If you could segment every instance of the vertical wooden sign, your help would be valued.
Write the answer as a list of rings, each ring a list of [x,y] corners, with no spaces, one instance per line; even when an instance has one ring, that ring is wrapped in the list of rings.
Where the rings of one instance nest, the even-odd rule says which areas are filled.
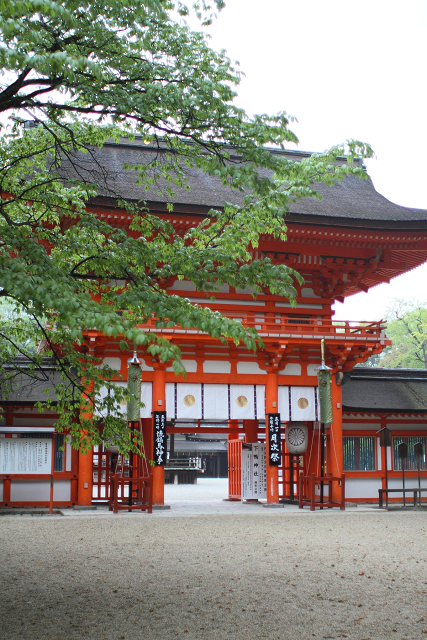
[[[167,445],[166,422],[166,411],[158,411],[153,413],[153,434],[154,438],[153,447],[153,457],[156,466],[165,466],[167,459]]]
[[[280,417],[280,413],[267,413],[268,427],[268,458],[270,466],[279,466],[281,463],[281,436]]]
[[[266,444],[254,443],[252,444],[243,444],[241,464],[242,478],[242,500],[259,499],[267,499],[266,470]]]

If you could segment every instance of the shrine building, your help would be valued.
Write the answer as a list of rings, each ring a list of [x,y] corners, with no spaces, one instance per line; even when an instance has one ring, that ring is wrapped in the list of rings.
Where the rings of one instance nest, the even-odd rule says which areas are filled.
[[[323,199],[305,199],[292,204],[284,219],[287,229],[286,242],[263,235],[252,257],[268,256],[272,261],[288,265],[300,273],[305,281],[298,289],[297,306],[265,290],[254,299],[250,290],[223,285],[212,302],[210,295],[197,290],[191,281],[172,279],[164,285],[169,295],[182,296],[256,329],[265,344],[255,353],[229,339],[227,345],[197,330],[176,326],[155,331],[179,346],[188,376],[175,376],[171,364],[157,361],[141,349],[137,353],[142,362],[142,400],[141,421],[147,457],[154,459],[153,412],[165,412],[172,458],[177,450],[185,451],[184,438],[190,452],[204,449],[198,445],[214,437],[228,443],[229,499],[265,499],[268,505],[298,498],[298,474],[320,476],[321,469],[335,477],[346,476],[346,501],[377,502],[379,488],[384,487],[385,464],[392,480],[399,477],[400,469],[393,442],[388,455],[379,445],[378,431],[387,425],[397,443],[406,440],[410,448],[417,441],[426,444],[427,378],[424,371],[403,374],[392,370],[354,369],[389,344],[384,322],[333,322],[333,304],[414,269],[427,260],[427,211],[394,205],[376,191],[370,179],[362,180],[351,176],[333,186],[315,185]],[[3,416],[0,433],[0,506],[48,505],[53,475],[53,501],[59,506],[84,505],[105,501],[109,492],[110,452],[96,449],[87,456],[72,450],[60,434],[53,439],[55,413],[41,415],[34,407],[36,391],[26,391],[25,379],[2,404]],[[180,233],[184,233],[225,201],[239,203],[242,195],[226,188],[220,181],[195,169],[188,169],[189,191],[178,188],[172,213],[154,189],[148,193],[149,211],[169,220]],[[116,189],[135,202],[147,199],[147,192],[135,183],[135,175],[122,167],[150,161],[159,151],[137,140],[111,143],[96,151],[102,164],[111,170]],[[242,485],[242,466],[247,444],[260,446],[251,451],[261,455],[263,443],[269,448],[268,417],[281,414],[280,464],[271,464],[271,449],[259,468],[262,476],[250,490]],[[86,349],[120,372],[125,386],[127,377],[127,363],[132,354],[120,351],[119,340],[92,330],[85,333]],[[320,431],[317,367],[321,364],[321,340],[325,340],[325,364],[332,369],[332,422]],[[131,216],[106,194],[88,203],[88,208],[109,224],[129,231]],[[164,505],[165,465],[153,467],[153,504]],[[302,454],[290,453],[284,434],[286,426],[300,429],[306,446]],[[310,153],[271,150],[297,162]],[[53,389],[56,380],[48,360],[44,366]],[[407,484],[417,481],[416,467],[407,470]],[[424,452],[421,475],[427,475]],[[154,321],[145,328],[154,330]]]

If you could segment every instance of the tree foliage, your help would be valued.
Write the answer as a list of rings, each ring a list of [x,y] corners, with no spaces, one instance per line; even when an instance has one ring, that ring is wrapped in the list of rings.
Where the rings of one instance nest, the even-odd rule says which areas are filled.
[[[403,301],[397,301],[387,318],[387,337],[392,340],[392,345],[388,347],[378,362],[378,366],[390,368],[404,368],[427,369],[427,308],[418,303]]]
[[[127,433],[119,411],[121,390],[111,384],[111,394],[102,401],[100,391],[114,375],[86,351],[83,332],[92,328],[122,339],[122,346],[143,345],[155,358],[173,362],[176,372],[182,370],[179,349],[154,333],[143,332],[139,326],[154,316],[158,327],[178,325],[197,328],[221,340],[231,339],[256,350],[257,335],[219,314],[191,304],[182,297],[166,295],[161,283],[171,276],[192,280],[198,289],[213,293],[225,282],[235,287],[265,288],[294,302],[296,271],[265,259],[251,261],[250,248],[256,248],[261,233],[285,240],[284,216],[291,202],[307,196],[317,197],[316,182],[331,184],[351,173],[365,178],[364,170],[352,163],[354,157],[371,154],[369,146],[354,141],[296,163],[267,149],[297,142],[286,113],[250,117],[232,102],[241,77],[225,53],[211,50],[204,34],[191,30],[180,17],[194,10],[205,25],[211,20],[213,10],[220,9],[223,1],[195,3],[194,8],[167,0],[103,0],[0,0],[0,61],[2,69],[0,108],[4,122],[0,144],[0,296],[31,320],[28,327],[33,342],[43,340],[56,356],[64,379],[59,395],[60,427],[70,426],[70,416],[80,404],[81,393],[86,393],[88,412],[95,398],[106,417],[106,436]],[[178,234],[167,221],[149,213],[145,202],[129,202],[125,193],[108,192],[132,215],[131,236],[94,216],[85,205],[102,189],[108,189],[108,166],[99,166],[98,177],[84,180],[79,169],[80,154],[91,154],[108,139],[137,136],[162,148],[167,161],[153,166],[132,166],[148,195],[160,175],[169,184],[164,201],[169,202],[176,187],[186,186],[186,169],[195,168],[215,177],[244,195],[241,206],[222,203],[183,236]],[[74,445],[81,443],[82,428],[89,434],[84,446],[100,442],[96,425],[80,411],[73,421]],[[13,345],[13,332],[1,331],[1,357],[25,351],[23,345]],[[125,288],[111,286],[112,275],[127,281]],[[334,161],[346,151],[349,162],[339,165]],[[73,180],[63,181],[71,166]],[[86,381],[93,380],[89,394]]]

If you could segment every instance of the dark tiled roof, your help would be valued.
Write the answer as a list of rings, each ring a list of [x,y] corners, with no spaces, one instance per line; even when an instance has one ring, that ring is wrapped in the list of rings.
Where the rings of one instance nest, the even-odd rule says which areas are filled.
[[[103,147],[78,158],[78,172],[81,176],[105,187],[98,193],[105,198],[113,199],[118,193],[134,201],[148,201],[152,203],[164,203],[167,199],[177,205],[197,206],[203,208],[220,207],[225,201],[238,204],[242,201],[242,194],[227,187],[216,177],[210,176],[195,168],[186,168],[185,171],[190,189],[188,190],[171,185],[177,195],[171,198],[165,196],[168,183],[160,177],[149,191],[137,183],[137,172],[123,169],[126,163],[133,165],[145,165],[157,161],[164,162],[165,156],[164,150],[143,145],[139,140],[132,143],[124,142],[119,144],[107,143]],[[389,222],[411,224],[427,221],[427,210],[402,207],[391,202],[377,192],[370,179],[364,180],[351,176],[332,187],[317,183],[316,190],[323,196],[321,201],[314,198],[306,198],[290,205],[290,217],[296,217],[303,220],[306,216],[338,220],[368,221]],[[311,154],[301,152],[289,151],[279,152],[273,149],[271,153],[281,153],[289,159],[298,161]],[[64,171],[70,176],[70,168],[64,165]]]
[[[8,405],[15,404],[23,406],[31,406],[38,402],[50,399],[55,402],[57,398],[55,391],[55,386],[61,382],[60,374],[55,368],[55,363],[54,359],[44,358],[40,367],[36,370],[30,373],[29,368],[30,363],[26,358],[18,357],[11,364],[4,366],[4,371],[0,379],[0,404]],[[4,385],[4,375],[8,376],[8,374],[14,374],[10,384]],[[44,392],[48,388],[48,393]]]
[[[343,386],[342,393],[343,412],[371,412],[404,413],[427,412],[427,370],[408,369],[398,369],[356,368],[349,374],[350,378]]]

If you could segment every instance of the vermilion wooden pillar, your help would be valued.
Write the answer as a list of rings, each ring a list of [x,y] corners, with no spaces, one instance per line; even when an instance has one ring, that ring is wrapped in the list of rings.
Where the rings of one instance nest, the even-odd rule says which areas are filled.
[[[343,470],[343,441],[342,418],[342,386],[336,384],[334,373],[332,376],[332,396],[333,422],[331,426],[330,439],[330,450],[329,454],[330,460],[330,469],[333,476],[341,477]],[[340,499],[340,491],[338,495],[333,495],[333,499],[336,500]],[[334,484],[334,491],[338,490],[336,484]]]
[[[166,411],[165,400],[165,394],[166,376],[165,369],[167,365],[164,363],[154,363],[154,372],[152,392],[152,405],[153,411]],[[152,479],[153,483],[152,487],[153,505],[164,505],[164,466],[154,466],[152,472]],[[151,443],[153,436],[153,429],[151,426]]]
[[[78,465],[78,489],[77,504],[80,506],[90,506],[92,502],[93,480],[93,451],[92,448],[85,454],[79,450],[78,455],[79,460]],[[93,387],[92,381],[87,387],[86,394],[90,395]],[[91,418],[93,414],[89,413],[83,413],[83,418]],[[85,400],[81,402],[87,403]]]
[[[92,450],[89,450],[85,455],[79,450],[79,463],[78,486],[78,505],[83,506],[90,506],[92,502],[93,471],[93,457]]]
[[[266,466],[267,486],[267,503],[275,504],[279,503],[278,470],[278,466],[270,466],[268,462],[268,441],[269,436],[268,429],[268,419],[266,415],[266,450],[267,462]],[[266,414],[277,413],[278,401],[278,376],[277,372],[268,372],[266,378],[266,395],[265,399],[266,405]]]

